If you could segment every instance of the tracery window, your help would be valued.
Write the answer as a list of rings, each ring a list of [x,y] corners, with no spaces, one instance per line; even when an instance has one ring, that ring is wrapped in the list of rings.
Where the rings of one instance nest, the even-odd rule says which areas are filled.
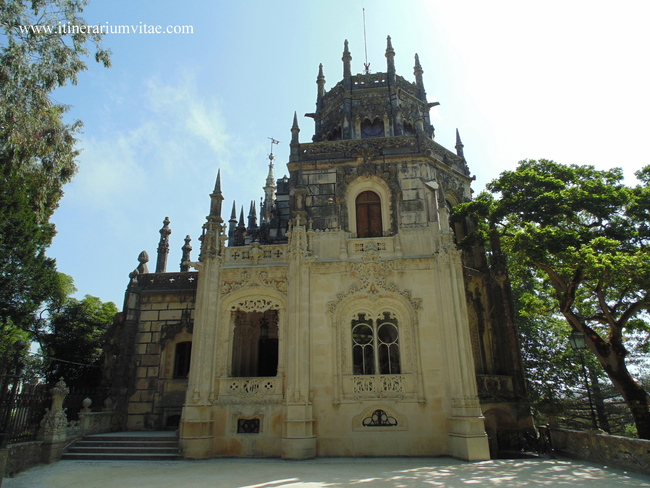
[[[365,191],[356,196],[356,213],[357,237],[361,238],[376,237],[380,237],[383,235],[382,228],[381,200],[378,194],[372,191]]]
[[[186,378],[189,374],[191,355],[191,351],[192,341],[178,342],[175,347],[174,366],[173,374],[174,378]]]
[[[382,312],[376,320],[370,319],[366,313],[360,313],[351,323],[352,340],[353,374],[358,375],[391,374],[401,374],[400,361],[399,334],[397,320],[390,312]]]

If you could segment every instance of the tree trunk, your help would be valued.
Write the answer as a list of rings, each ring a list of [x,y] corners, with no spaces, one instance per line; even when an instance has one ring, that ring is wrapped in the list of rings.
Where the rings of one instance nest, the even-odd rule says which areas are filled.
[[[599,383],[597,373],[587,364],[587,368],[592,387],[594,404],[598,420],[599,428],[608,433],[611,433],[611,429],[601,389]]]
[[[588,340],[591,349],[596,355],[613,384],[622,395],[632,414],[637,430],[639,439],[650,439],[650,412],[648,396],[644,389],[632,378],[627,369],[624,358],[614,352],[612,347],[602,348],[597,348],[595,344],[590,340]]]

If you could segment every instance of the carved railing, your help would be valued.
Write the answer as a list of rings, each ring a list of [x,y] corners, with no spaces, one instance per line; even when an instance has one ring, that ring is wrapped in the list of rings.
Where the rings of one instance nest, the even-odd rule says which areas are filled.
[[[225,260],[226,264],[250,265],[265,264],[269,264],[287,261],[287,245],[266,245],[254,244],[251,246],[242,246],[230,247],[225,249]]]
[[[413,395],[413,380],[412,375],[347,375],[343,377],[343,388],[345,397],[366,398],[403,398]]]
[[[184,289],[197,289],[198,272],[166,272],[164,273],[150,273],[139,275],[137,279],[140,287],[144,290],[162,290],[171,289],[175,290]]]
[[[283,377],[242,377],[224,378],[220,380],[219,385],[217,403],[245,403],[249,401],[255,403],[273,403],[281,400],[283,396],[282,387]]]
[[[354,238],[348,240],[348,253],[351,255],[364,252],[375,251],[382,253],[384,252],[391,253],[395,251],[395,237],[377,237],[375,238]]]

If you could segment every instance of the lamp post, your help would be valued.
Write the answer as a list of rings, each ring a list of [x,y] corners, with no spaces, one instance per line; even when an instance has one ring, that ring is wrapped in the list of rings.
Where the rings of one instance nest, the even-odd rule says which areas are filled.
[[[584,334],[578,331],[573,331],[569,337],[569,341],[572,348],[578,352],[583,372],[584,380],[588,398],[593,429],[598,429],[597,417],[594,408],[586,365],[583,352],[586,348],[586,339]]]

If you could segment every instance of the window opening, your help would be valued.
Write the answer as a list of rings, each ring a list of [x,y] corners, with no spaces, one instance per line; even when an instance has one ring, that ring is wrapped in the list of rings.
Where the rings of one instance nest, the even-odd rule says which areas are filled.
[[[358,318],[352,320],[352,340],[353,374],[358,375],[389,374],[401,374],[400,361],[399,336],[396,318],[392,317],[390,312],[383,312],[376,321],[367,318],[365,313],[358,314]]]
[[[372,122],[370,120],[366,119],[362,122],[361,127],[361,138],[369,138],[382,137],[385,135],[384,126],[384,121],[376,117]]]
[[[278,310],[269,310],[265,312],[246,312],[238,311],[233,313],[235,322],[232,367],[232,377],[269,377],[277,375],[278,363]]]
[[[177,343],[175,348],[174,369],[173,374],[174,378],[187,378],[189,373],[191,357],[191,350],[192,342],[190,341]]]
[[[361,238],[376,237],[381,237],[383,234],[381,208],[381,201],[379,196],[373,191],[364,191],[358,195],[355,202],[356,206],[357,237]]]

